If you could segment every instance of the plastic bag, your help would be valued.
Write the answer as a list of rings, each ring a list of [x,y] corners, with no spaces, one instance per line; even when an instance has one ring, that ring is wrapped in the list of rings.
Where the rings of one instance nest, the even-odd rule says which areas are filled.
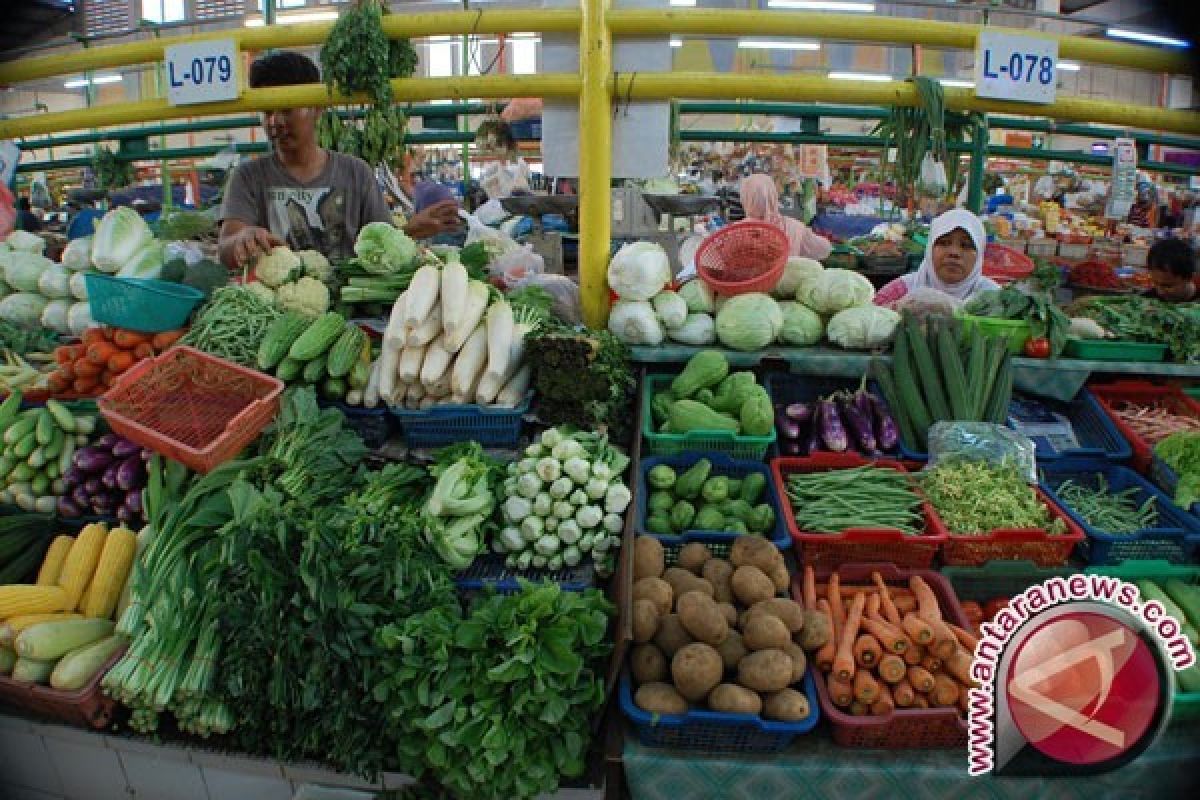
[[[495,259],[488,267],[490,275],[494,278],[500,278],[506,286],[513,286],[531,276],[541,274],[545,271],[543,258],[538,254],[534,252],[531,245],[524,245],[508,252]]]
[[[492,198],[485,203],[479,206],[474,212],[475,216],[483,223],[487,225],[495,225],[500,223],[510,216],[508,212],[504,209],[499,198]]]
[[[961,308],[962,303],[950,295],[932,287],[921,287],[906,294],[895,306],[895,311],[908,311],[921,320],[933,315],[942,315],[951,316]]]
[[[508,197],[519,191],[531,192],[529,182],[531,173],[523,158],[518,158],[515,163],[505,164],[497,162],[488,166],[480,180],[480,184],[489,197],[495,199]]]
[[[530,274],[509,286],[513,289],[520,289],[529,286],[536,286],[548,292],[553,298],[552,312],[558,317],[569,324],[576,325],[582,323],[581,305],[578,285],[572,280],[564,275],[544,274]]]
[[[164,250],[164,261],[170,261],[181,257],[189,267],[205,259],[205,254],[199,243],[178,241],[166,243]]]
[[[1014,464],[1030,483],[1037,483],[1036,447],[1031,439],[1004,426],[978,422],[938,422],[930,427],[928,435],[929,469],[942,464],[980,461],[995,465]]]
[[[519,245],[515,240],[501,231],[484,224],[478,217],[467,212],[460,210],[459,215],[467,222],[468,230],[464,244],[468,245],[480,241],[493,243],[499,249],[506,251],[518,249]]]
[[[948,182],[944,165],[933,157],[932,153],[927,152],[921,161],[918,185],[924,195],[939,197],[945,195],[948,189]]]

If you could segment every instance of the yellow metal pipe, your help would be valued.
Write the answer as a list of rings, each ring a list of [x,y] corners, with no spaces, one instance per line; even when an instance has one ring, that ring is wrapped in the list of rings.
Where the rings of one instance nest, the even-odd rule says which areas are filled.
[[[1059,40],[1059,57],[1086,62],[1176,74],[1190,74],[1192,66],[1188,55],[1174,50],[1075,36],[1058,36],[1030,30],[933,20],[850,14],[818,14],[802,12],[703,9],[671,10],[621,9],[608,12],[609,26],[613,36],[663,36],[673,34],[686,34],[702,36],[768,36],[885,43],[908,46],[913,44],[939,48],[974,50],[977,34],[983,30],[1027,36],[1040,36]]]
[[[345,102],[354,98],[331,98],[323,84],[304,85],[245,90],[238,100],[201,105],[171,106],[163,98],[0,120],[0,139],[5,139],[116,125],[182,118],[200,115],[218,115],[307,106],[325,106],[332,102]],[[399,79],[391,81],[395,96],[402,101],[420,101],[448,98],[464,99],[469,98],[547,97],[575,98],[580,92],[580,78],[576,73],[533,75],[483,76],[444,78]],[[367,102],[366,97],[359,97],[358,102]]]
[[[189,42],[234,39],[243,51],[312,46],[323,43],[335,23],[330,21],[287,25],[276,25],[143,40],[17,60],[0,65],[0,87],[53,76],[161,61],[166,47]],[[384,18],[383,27],[390,37],[420,37],[451,34],[489,34],[531,30],[562,33],[574,32],[579,29],[580,12],[572,9],[552,10],[516,10],[390,14]]]
[[[609,258],[611,223],[611,109],[610,76],[612,72],[612,44],[606,21],[609,0],[581,0],[583,15],[580,33],[580,62],[582,77],[579,121],[580,229],[579,264],[581,305],[585,324],[594,329],[606,326],[609,308],[606,272]]]
[[[875,82],[853,82],[814,76],[780,76],[697,72],[677,73],[644,73],[617,76],[612,92],[615,96],[639,99],[742,99],[910,106],[918,103],[915,86],[907,81]],[[1200,113],[1062,96],[1053,105],[1028,104],[977,98],[970,89],[945,88],[946,105],[949,109],[1039,116],[1057,119],[1116,124],[1125,127],[1200,135]]]

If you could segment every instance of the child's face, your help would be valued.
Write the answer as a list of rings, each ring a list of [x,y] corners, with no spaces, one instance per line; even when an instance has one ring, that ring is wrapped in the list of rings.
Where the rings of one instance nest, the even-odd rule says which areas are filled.
[[[1149,272],[1152,282],[1159,297],[1169,301],[1187,301],[1192,299],[1195,293],[1195,287],[1192,278],[1180,276],[1170,271],[1151,267]]]

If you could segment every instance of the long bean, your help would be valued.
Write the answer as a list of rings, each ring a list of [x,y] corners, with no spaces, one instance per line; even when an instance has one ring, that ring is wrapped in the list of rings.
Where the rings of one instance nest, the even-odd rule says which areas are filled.
[[[280,315],[280,311],[249,290],[235,286],[216,289],[208,303],[199,311],[191,328],[180,342],[211,354],[245,366],[255,367],[257,352],[269,326]]]
[[[1136,498],[1140,490],[1136,486],[1117,492],[1111,492],[1103,475],[1097,475],[1095,488],[1088,487],[1069,479],[1063,482],[1055,491],[1059,498],[1091,526],[1103,532],[1115,535],[1130,535],[1158,526],[1159,515],[1155,505],[1155,499],[1152,495],[1139,505]]]
[[[1053,534],[1064,534],[1068,531],[1062,519],[1054,518],[1034,489],[1025,482],[1014,465],[996,466],[980,462],[957,462],[936,467],[925,472],[922,482],[926,495],[951,533],[959,535],[986,535],[998,529],[1041,529]]]
[[[923,532],[925,520],[921,510],[921,498],[915,491],[908,476],[902,472],[884,467],[865,466],[851,469],[790,475],[787,481],[787,492],[798,528],[803,532],[840,533],[851,528],[896,529],[908,535],[918,535]]]

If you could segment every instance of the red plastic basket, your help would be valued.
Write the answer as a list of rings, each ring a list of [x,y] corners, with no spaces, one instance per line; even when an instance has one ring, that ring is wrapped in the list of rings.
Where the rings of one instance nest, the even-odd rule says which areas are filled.
[[[897,530],[856,528],[837,533],[800,532],[787,493],[787,476],[796,473],[820,472],[870,465],[909,472],[901,462],[888,460],[869,460],[858,455],[846,453],[821,453],[807,457],[782,457],[771,460],[772,475],[781,504],[781,509],[800,562],[818,569],[832,569],[846,563],[865,562],[888,562],[901,567],[928,568],[947,539],[944,528],[934,523],[935,512],[928,502],[922,503],[926,521],[925,534],[918,536],[907,535]]]
[[[1017,249],[993,242],[985,247],[983,267],[983,275],[1004,282],[1022,279],[1032,274],[1035,268],[1032,260]]]
[[[1143,475],[1148,474],[1154,458],[1153,443],[1137,433],[1123,420],[1116,415],[1115,411],[1129,404],[1145,407],[1163,409],[1177,415],[1200,419],[1200,403],[1184,394],[1178,387],[1157,385],[1143,381],[1120,381],[1109,384],[1103,384],[1088,387],[1111,420],[1133,449],[1132,466]]]
[[[1041,501],[1046,505],[1054,519],[1061,519],[1067,525],[1067,534],[1053,535],[1043,529],[996,529],[987,534],[976,535],[956,534],[948,530],[939,516],[933,516],[933,524],[948,537],[942,551],[944,564],[954,566],[980,566],[991,560],[1029,560],[1042,567],[1060,566],[1066,563],[1075,547],[1086,538],[1084,531],[1038,487],[1033,487]]]
[[[926,749],[963,747],[968,739],[966,721],[957,708],[906,709],[898,708],[890,714],[882,716],[853,716],[833,704],[828,691],[825,675],[816,675],[817,693],[822,715],[831,722],[834,743],[844,747],[901,749],[922,748]],[[835,570],[843,584],[870,584],[872,571],[877,571],[888,585],[907,585],[910,576],[918,575],[926,582],[937,597],[945,619],[965,629],[969,626],[950,583],[938,573],[928,570],[906,570],[887,564],[845,564]],[[793,598],[802,603],[802,576],[793,577],[792,590]],[[828,579],[832,569],[823,574],[818,570],[817,579]]]
[[[112,720],[117,704],[115,700],[103,693],[100,682],[105,675],[123,656],[128,646],[122,645],[83,689],[73,692],[57,690],[47,686],[15,681],[8,677],[0,676],[0,702],[25,711],[59,721],[69,725],[100,730],[106,728]]]
[[[278,411],[283,384],[275,378],[185,346],[176,346],[158,357],[143,360],[119,377],[116,383],[99,401],[99,409],[115,433],[204,474],[239,453],[269,424]]]
[[[778,281],[786,264],[789,249],[787,237],[781,229],[767,223],[755,221],[742,221],[720,229],[703,240],[696,253],[695,260],[698,275],[717,293],[727,295],[769,291]]]

